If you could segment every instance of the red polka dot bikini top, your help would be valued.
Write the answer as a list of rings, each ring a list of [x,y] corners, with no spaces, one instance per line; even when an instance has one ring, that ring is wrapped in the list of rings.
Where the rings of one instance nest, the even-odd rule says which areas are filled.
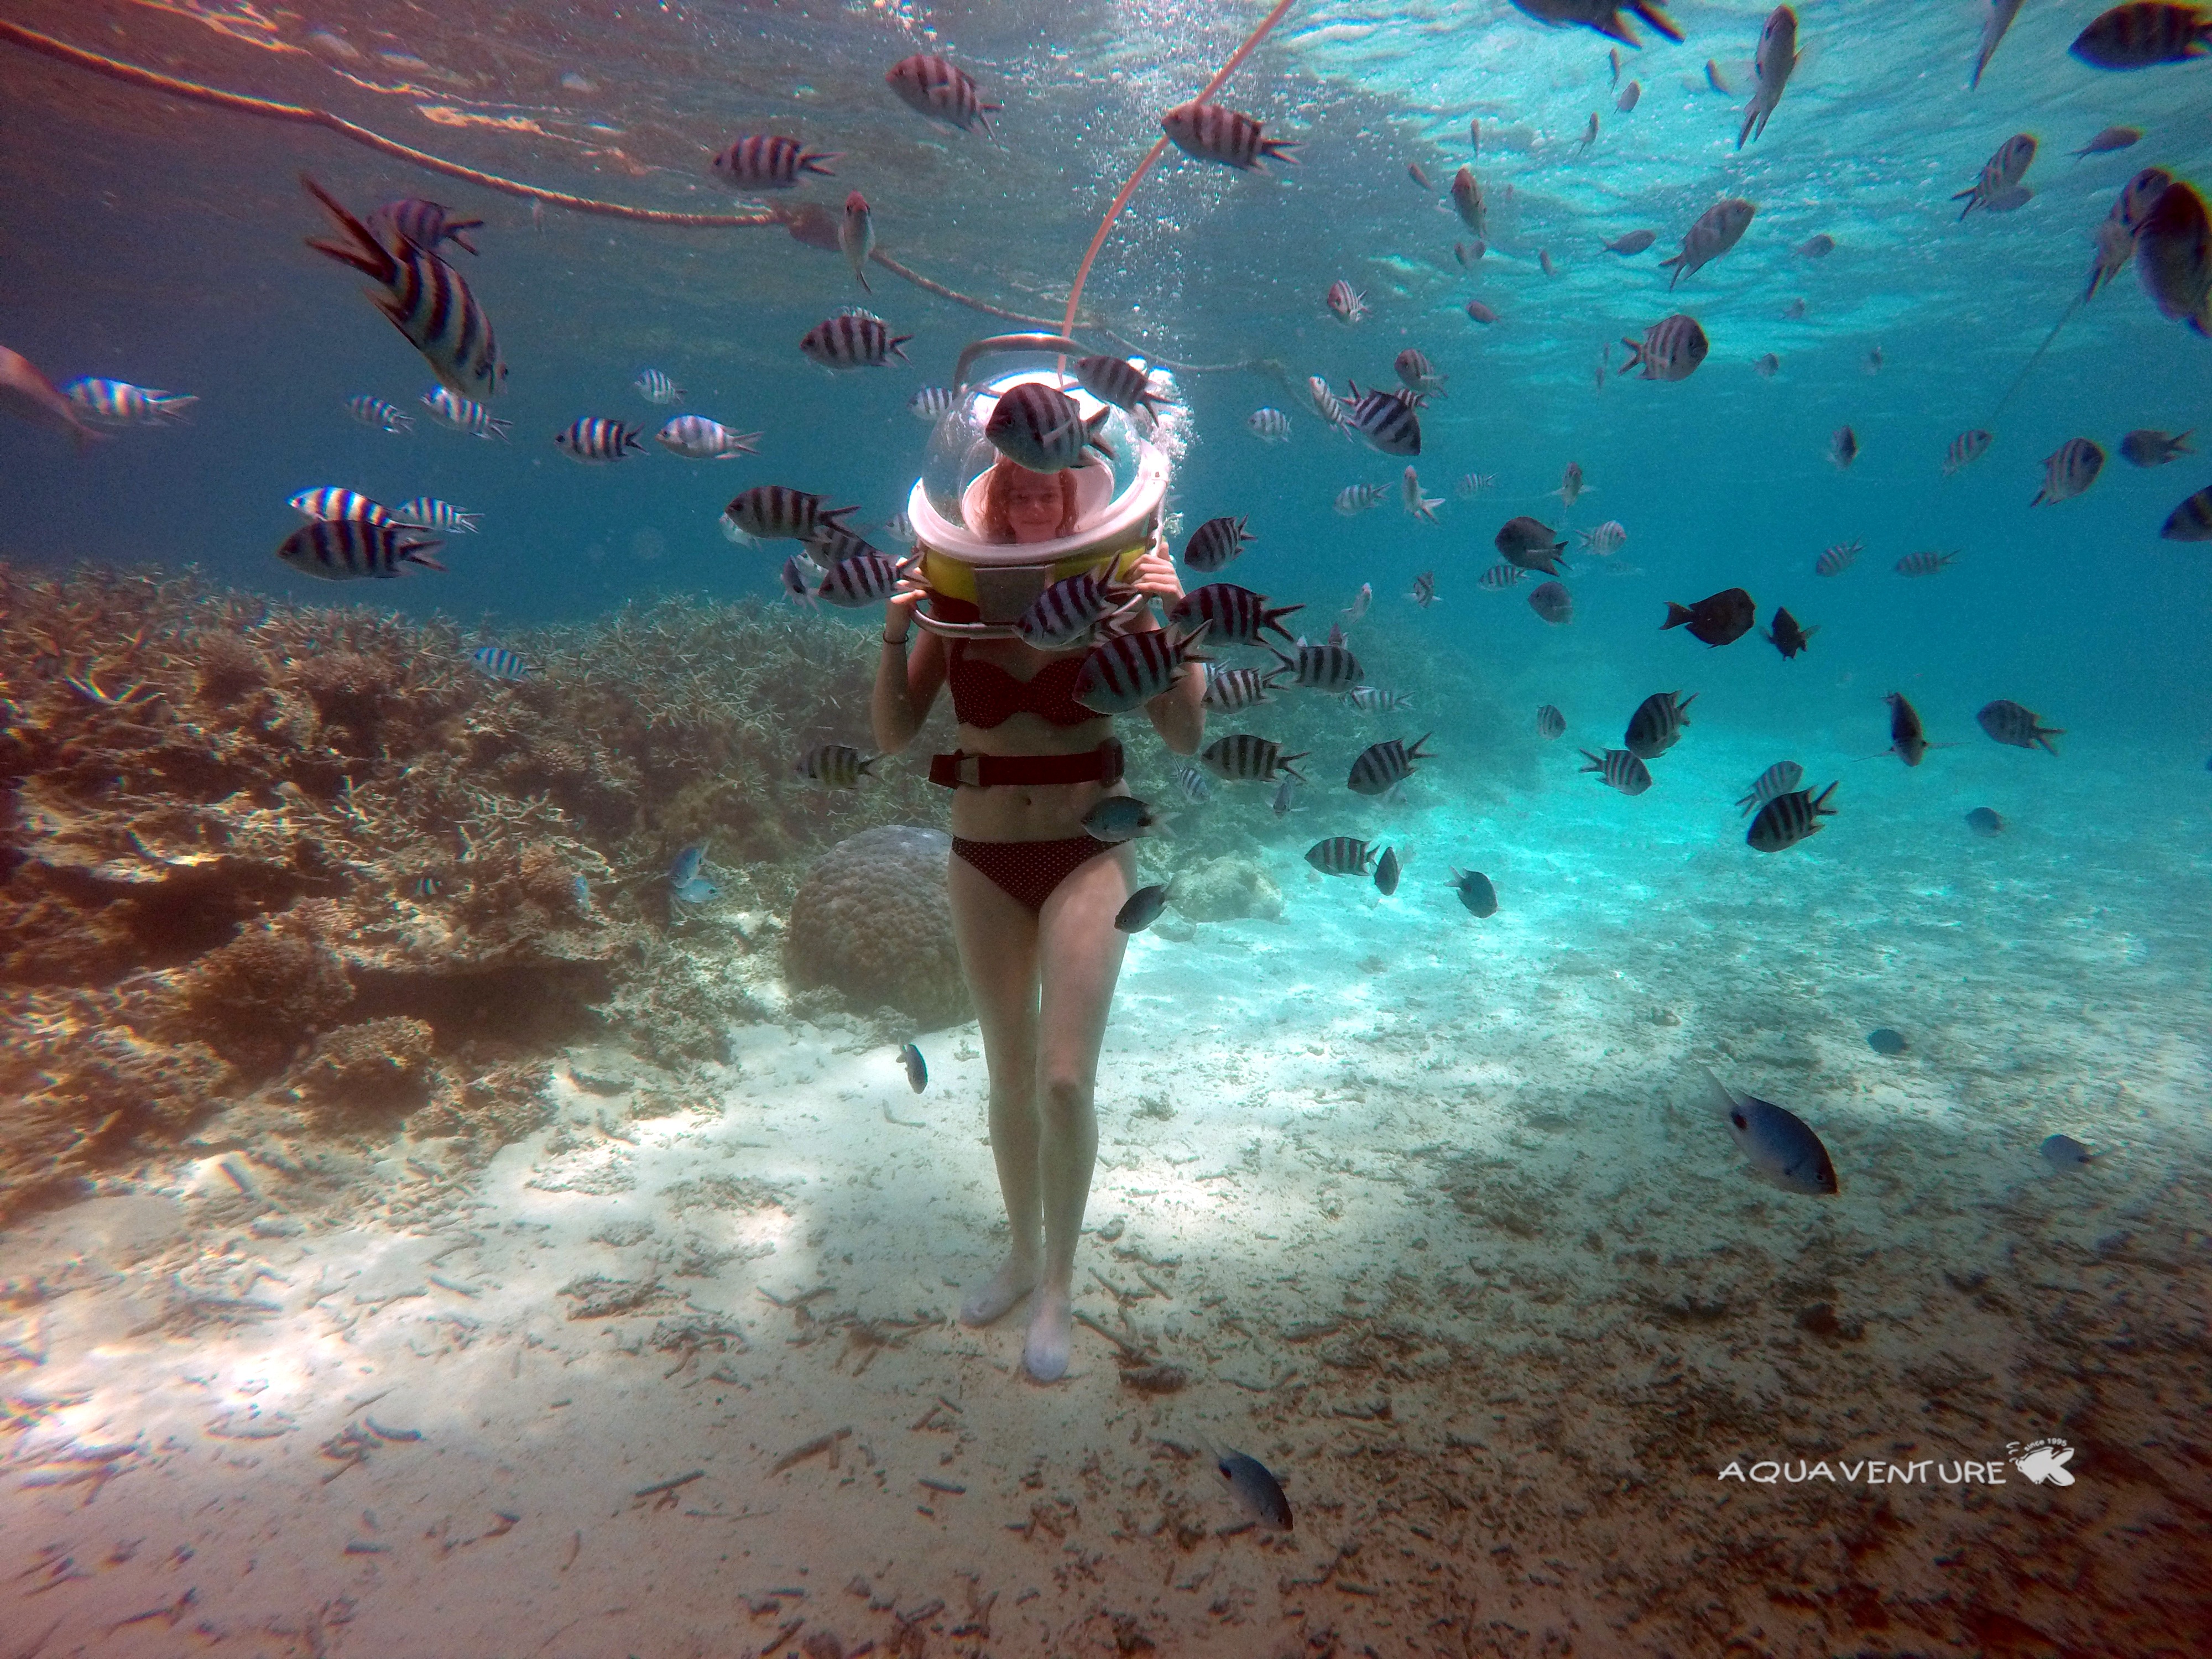
[[[1081,653],[1053,657],[1029,680],[1019,679],[997,663],[972,655],[963,641],[953,641],[948,648],[947,678],[956,715],[962,724],[982,729],[996,727],[1019,712],[1037,714],[1054,726],[1072,726],[1103,717],[1075,701],[1073,695],[1085,660]]]

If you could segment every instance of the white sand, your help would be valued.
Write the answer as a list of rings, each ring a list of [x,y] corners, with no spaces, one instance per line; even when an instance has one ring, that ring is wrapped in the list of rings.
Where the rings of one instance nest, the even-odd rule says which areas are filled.
[[[1126,1387],[1108,1340],[1079,1327],[1070,1379],[1044,1389],[1018,1376],[1022,1315],[977,1333],[951,1322],[961,1285],[994,1264],[999,1217],[972,1029],[928,1036],[929,1091],[912,1096],[890,1050],[812,1027],[740,1031],[736,1065],[676,1079],[596,1051],[577,1065],[658,1087],[611,1097],[556,1081],[560,1124],[458,1180],[434,1141],[295,1179],[251,1147],[228,1153],[255,1201],[206,1156],[0,1237],[0,1393],[15,1419],[1,1494],[0,1655],[744,1656],[833,1633],[846,1652],[1342,1654],[1969,1652],[2027,1630],[2118,1655],[2186,1628],[2188,1539],[2208,1513],[2203,872],[2144,811],[2128,817],[2123,858],[2081,858],[2123,781],[2056,766],[2037,779],[2042,814],[1984,843],[1957,826],[1983,768],[2027,758],[1966,750],[1944,789],[1861,768],[1844,818],[1795,861],[1747,854],[1724,802],[1773,755],[1711,744],[1639,802],[1556,789],[1542,819],[1504,817],[1482,846],[1414,808],[1294,819],[1271,860],[1289,915],[1134,943],[1102,1074],[1102,1149],[1077,1307],[1190,1380],[1162,1396]],[[1812,1121],[1834,1153],[1844,1192],[1825,1203],[1756,1186],[1698,1100],[1694,1059]],[[2050,1433],[2076,1447],[2073,1487],[1723,1484],[1731,1459],[1987,1460]],[[1399,896],[1306,875],[1296,855],[1314,837],[1386,823],[1418,848]],[[1253,1532],[1195,1449],[1203,1435],[1264,1460],[1298,1516],[1287,1539]],[[1505,908],[1476,923],[1441,884],[1445,863],[1474,860],[1496,878]],[[655,1287],[633,1312],[573,1318],[588,1277]],[[2045,1170],[2035,1144],[2063,1127],[2107,1155],[2071,1179]],[[1885,1061],[1862,1040],[1879,1023],[1906,1030],[1913,1050]],[[704,1322],[707,1347],[656,1349],[683,1321]]]

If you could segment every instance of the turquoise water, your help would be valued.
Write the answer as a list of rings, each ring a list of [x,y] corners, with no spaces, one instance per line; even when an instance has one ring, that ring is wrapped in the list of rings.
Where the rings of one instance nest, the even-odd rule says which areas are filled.
[[[556,1065],[559,1145],[521,1140],[416,1209],[390,1195],[409,1180],[400,1150],[331,1155],[344,1194],[307,1244],[264,1243],[299,1289],[253,1337],[140,1341],[125,1302],[210,1253],[236,1273],[240,1217],[211,1206],[227,1142],[149,1153],[100,1202],[175,1205],[72,1221],[66,1208],[3,1234],[16,1462],[131,1437],[146,1473],[82,1503],[80,1487],[9,1482],[23,1566],[85,1564],[52,1597],[0,1599],[0,1652],[61,1621],[47,1652],[177,1651],[184,1615],[107,1627],[197,1589],[209,1651],[677,1654],[766,1651],[803,1569],[809,1628],[887,1652],[2184,1652],[2209,1620],[2200,1576],[2207,1273],[2207,799],[2212,799],[2212,562],[2159,526],[2211,483],[2203,453],[2144,471],[2119,454],[2122,435],[2212,424],[2212,342],[2160,315],[2132,270],[2084,306],[2092,233],[2140,167],[2212,179],[2212,66],[2091,69],[2065,48],[2097,8],[2025,8],[1971,92],[1984,8],[1961,0],[1799,8],[1803,59],[1761,138],[1736,147],[1765,7],[1685,1],[1683,41],[1608,42],[1502,2],[1296,6],[1219,94],[1263,120],[1299,162],[1243,176],[1169,151],[1135,193],[1091,272],[1076,335],[1166,365],[1189,412],[1170,505],[1187,531],[1222,513],[1255,538],[1224,577],[1302,604],[1317,638],[1366,583],[1350,638],[1375,682],[1415,698],[1408,714],[1369,719],[1308,700],[1223,723],[1316,751],[1303,810],[1226,788],[1145,866],[1158,879],[1200,855],[1248,858],[1282,896],[1281,916],[1139,939],[1101,1075],[1108,1135],[1093,1221],[1146,1251],[1080,1301],[1200,1379],[1179,1399],[1117,1390],[1103,1338],[1063,1393],[1010,1383],[1007,1354],[952,1332],[951,1285],[988,1255],[994,1214],[972,1030],[939,1034],[937,1094],[911,1107],[881,1034],[793,1016],[611,1108]],[[473,639],[590,623],[632,600],[775,601],[786,550],[733,547],[715,519],[737,490],[781,483],[857,505],[874,533],[906,502],[929,429],[907,410],[971,338],[1018,326],[780,229],[676,229],[563,210],[410,168],[325,131],[257,120],[0,46],[0,339],[58,382],[79,374],[193,394],[190,417],[82,453],[0,421],[0,556],[17,570],[194,565],[219,592],[463,619]],[[1261,9],[1200,5],[451,7],[23,2],[10,20],[162,73],[327,111],[410,145],[538,188],[681,212],[735,212],[710,155],[747,132],[781,131],[843,154],[787,201],[864,192],[879,249],[984,306],[1057,318],[1098,218],[1158,132],[1260,20]],[[422,359],[301,239],[324,233],[296,173],[362,209],[425,194],[488,222],[459,266],[498,326],[512,441],[484,443],[435,427]],[[596,1255],[609,1218],[685,1224],[641,1194],[703,1157],[775,1185],[710,1241],[734,1263],[689,1288],[718,1310],[742,1306],[753,1352],[714,1386],[559,1318],[555,1283],[652,1249]],[[325,587],[273,556],[301,489],[432,495],[483,515],[441,574]],[[209,1447],[179,1390],[337,1430],[370,1366],[411,1385],[421,1419],[467,1472],[413,1487],[393,1442],[336,1494],[330,1464]],[[2079,1485],[1765,1493],[1716,1480],[1732,1458],[1992,1459],[2057,1435],[2078,1449]],[[1392,358],[1425,352],[1449,387],[1421,416],[1436,525],[1399,504],[1401,461],[1326,430],[1307,377],[1393,385]],[[1830,1210],[1753,1185],[1703,1106],[1702,1062],[1821,1133],[1844,1191]],[[1626,545],[1604,559],[1569,552],[1573,621],[1549,627],[1487,570],[1517,514],[1573,532],[1617,520]],[[1289,1541],[1215,1535],[1234,1512],[1186,1467],[1202,1434],[1247,1444],[1287,1477],[1301,1530]],[[1837,815],[1807,845],[1763,857],[1735,800],[1771,762],[1838,781]],[[1755,633],[1715,650],[1661,629],[1666,604],[1743,586],[1819,627],[1786,662]],[[906,110],[882,72],[911,52],[946,50],[996,102],[998,139],[946,133]],[[1632,800],[1577,772],[1576,750],[1611,748],[1648,693],[1696,692],[1689,731]],[[529,1516],[519,1566],[346,1554],[370,1535],[415,1536],[464,1506]],[[380,1297],[431,1290],[426,1234],[476,1236],[472,1326],[372,1328]],[[803,359],[809,327],[857,302],[897,331],[912,365],[832,376]],[[782,1531],[737,1546],[632,1526],[630,1492],[698,1466],[696,1532],[783,1509]],[[1676,385],[1621,379],[1622,338],[1686,310],[1712,343]],[[1377,804],[1347,796],[1343,772],[1362,744],[1432,730],[1436,761]],[[1316,838],[1350,833],[1400,847],[1409,871],[1394,899],[1303,860]],[[1658,263],[1715,202],[1758,204],[1743,241],[1670,291]],[[2018,210],[1960,219],[1953,200],[2008,136],[2034,134]],[[757,458],[683,462],[649,434],[679,410],[763,434]],[[608,468],[576,465],[551,435],[584,415],[645,428],[647,453]],[[854,1425],[868,1449],[805,1488],[769,1471],[817,1429]],[[781,1009],[780,992],[696,927],[653,945]],[[2058,757],[1994,744],[1974,722],[1993,698],[2065,729]],[[2045,459],[2069,438],[2107,452],[2076,499],[2032,508]],[[200,1547],[215,1571],[100,1575],[99,1551]],[[1917,705],[1937,747],[1917,769],[1885,754],[1893,691]],[[1480,261],[1442,191],[1463,163],[1491,203]],[[363,1264],[358,1332],[313,1326],[320,1287]],[[1499,914],[1477,923],[1444,885],[1449,868],[1485,871]],[[370,392],[419,417],[391,437],[354,423],[343,404]],[[811,623],[865,667],[878,612]],[[2034,1154],[2065,1131],[2100,1160],[2059,1178]],[[818,1278],[831,1344],[782,1303]],[[1170,1313],[1130,1302],[1144,1266],[1176,1291]],[[687,390],[659,410],[630,383],[659,368]],[[1996,435],[1955,477],[1945,446],[1976,428]],[[1351,327],[1322,302],[1349,280],[1369,313]],[[2071,156],[2103,127],[2143,137],[2109,155]],[[1163,782],[1164,751],[1132,733],[1137,777]],[[1894,562],[1924,548],[1958,561],[1923,580]],[[1385,489],[1347,519],[1331,502],[1349,484]],[[1286,444],[1259,441],[1246,417],[1290,416]],[[1816,575],[1824,548],[1864,544],[1841,574]],[[1839,470],[1830,434],[1850,426],[1857,459]],[[1966,814],[1989,806],[2004,830],[1978,837]]]

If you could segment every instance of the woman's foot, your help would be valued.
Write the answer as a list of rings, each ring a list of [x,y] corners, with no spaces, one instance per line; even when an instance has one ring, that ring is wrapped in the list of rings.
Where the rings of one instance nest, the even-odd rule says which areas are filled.
[[[989,1279],[972,1290],[963,1303],[960,1313],[961,1322],[970,1327],[987,1326],[997,1321],[1034,1289],[1041,1275],[1038,1266],[1010,1257]]]
[[[1024,1350],[1024,1367],[1033,1379],[1043,1382],[1057,1382],[1065,1375],[1070,1358],[1072,1342],[1072,1296],[1067,1288],[1040,1287],[1035,1297]]]

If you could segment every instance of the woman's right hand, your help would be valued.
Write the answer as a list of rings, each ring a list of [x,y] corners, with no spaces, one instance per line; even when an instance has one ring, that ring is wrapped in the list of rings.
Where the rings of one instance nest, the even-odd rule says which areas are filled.
[[[916,575],[902,575],[898,580],[886,602],[885,619],[883,635],[886,641],[903,640],[912,628],[914,612],[921,598],[929,592],[928,585]]]

